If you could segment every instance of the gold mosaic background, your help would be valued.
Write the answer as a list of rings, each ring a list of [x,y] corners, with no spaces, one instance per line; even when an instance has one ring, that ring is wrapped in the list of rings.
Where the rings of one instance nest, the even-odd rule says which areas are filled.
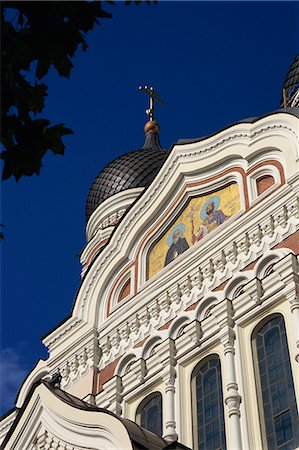
[[[150,278],[171,262],[178,256],[189,248],[194,245],[200,245],[200,243],[205,236],[223,223],[239,211],[241,207],[240,202],[240,196],[238,184],[234,183],[218,191],[202,196],[192,198],[181,213],[160,239],[153,247],[148,256],[148,271],[147,278]],[[181,242],[176,243],[176,239]]]

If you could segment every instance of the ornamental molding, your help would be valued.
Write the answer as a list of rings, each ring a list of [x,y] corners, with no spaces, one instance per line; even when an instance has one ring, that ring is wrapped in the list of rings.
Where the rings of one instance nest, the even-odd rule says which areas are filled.
[[[101,356],[97,343],[97,335],[93,327],[89,327],[86,332],[81,334],[79,339],[71,342],[64,342],[55,354],[51,354],[47,361],[49,368],[49,373],[53,375],[58,372],[61,376],[61,388],[68,389],[70,385],[75,383],[85,376],[91,371],[95,369],[98,365],[99,360]]]
[[[279,113],[259,119],[254,123],[239,123],[212,136],[200,141],[190,143],[186,142],[174,145],[174,149],[184,158],[193,157],[209,158],[221,149],[222,150],[231,145],[232,140],[234,145],[244,144],[248,146],[253,146],[260,141],[261,134],[263,138],[279,136],[283,136],[289,138],[296,147],[298,144],[298,131],[297,118],[291,115],[283,113]],[[172,161],[173,165],[176,162]]]
[[[198,151],[194,149],[194,146],[203,146],[206,141],[201,142],[193,144],[186,144],[174,147],[171,154],[162,168],[159,174],[151,185],[142,197],[142,201],[136,203],[128,212],[126,216],[126,220],[121,222],[105,250],[104,254],[100,255],[94,264],[93,270],[87,274],[86,278],[83,283],[81,291],[75,306],[75,310],[80,316],[87,317],[86,302],[90,303],[90,299],[94,291],[94,282],[101,274],[106,267],[118,258],[122,258],[126,251],[132,237],[128,237],[132,229],[141,227],[137,223],[140,218],[148,217],[148,221],[152,215],[152,209],[156,199],[165,197],[165,184],[177,183],[173,175],[178,173],[175,169],[180,163],[183,165],[182,170],[186,173],[187,169],[184,164],[183,160],[188,154],[188,145],[193,147],[190,155],[191,159],[188,165],[192,171],[196,170],[193,159],[197,159],[198,163],[202,164],[198,158]],[[268,147],[276,147],[280,144],[286,148],[286,136],[290,145],[290,136],[297,136],[293,127],[285,127],[289,132],[284,136],[279,135],[283,142],[279,143],[275,134],[271,134],[274,129],[281,129],[281,125],[275,124],[259,129],[265,132],[263,138]],[[225,154],[226,150],[223,146],[217,153],[216,157],[211,159],[211,164],[215,166],[213,170],[215,174],[222,168],[225,160]],[[253,143],[245,145],[235,139],[234,146],[240,146],[240,151],[244,146],[244,164],[251,153],[262,149],[255,148]],[[288,167],[286,171],[291,175],[296,168],[296,159],[290,162],[290,154],[288,154]],[[234,127],[221,133],[232,133],[232,129],[242,126],[243,124]],[[287,118],[295,124],[298,121],[292,116]],[[205,146],[205,151],[211,149],[211,146]],[[223,154],[224,159],[221,163],[220,154]],[[248,129],[254,125],[245,124]],[[296,152],[295,142],[291,143]],[[269,149],[268,156],[271,160],[271,152]],[[247,137],[250,139],[250,134],[247,129]],[[215,139],[217,137],[213,137],[207,140]],[[238,159],[242,161],[242,156]],[[261,141],[258,145],[262,145]],[[235,161],[238,161],[237,156]],[[172,176],[173,181],[170,180]]]
[[[271,273],[265,275],[263,279],[256,280],[260,275],[258,266],[247,273],[247,283],[243,284],[243,290],[232,300],[225,298],[223,290],[219,295],[220,302],[213,308],[208,316],[199,320],[199,305],[195,310],[185,311],[182,315],[189,315],[190,319],[183,329],[180,335],[172,337],[170,329],[164,330],[160,340],[153,342],[154,352],[147,350],[146,357],[143,350],[148,344],[149,340],[144,341],[142,348],[129,350],[125,352],[118,363],[118,367],[123,367],[130,361],[130,369],[120,374],[119,370],[114,372],[119,374],[118,382],[121,383],[122,388],[121,392],[122,398],[128,401],[143,390],[152,388],[159,380],[168,383],[170,388],[174,385],[177,372],[176,366],[186,366],[192,361],[198,361],[198,354],[204,356],[222,343],[221,358],[225,358],[231,368],[229,377],[226,383],[226,401],[229,411],[229,416],[235,415],[239,416],[241,397],[238,391],[238,384],[235,377],[235,342],[237,338],[237,328],[255,317],[259,321],[272,308],[285,301],[286,295],[289,291],[288,276],[283,276],[290,267],[296,277],[298,276],[298,258],[285,249],[270,252],[272,259],[268,258],[268,265],[272,268]],[[257,281],[261,282],[265,291],[261,305],[255,302],[253,296],[254,289]],[[103,385],[103,390],[96,398],[96,403],[102,406],[105,393],[115,382],[114,377]],[[180,314],[175,320],[179,322]]]
[[[197,286],[193,285],[192,290],[189,294],[185,293],[180,297],[180,311],[177,305],[178,294],[175,290],[171,303],[171,312],[167,314],[163,309],[161,299],[159,303],[159,315],[155,316],[151,307],[147,305],[144,310],[150,312],[149,321],[139,308],[139,330],[134,330],[129,321],[125,321],[124,332],[121,326],[116,326],[117,333],[120,338],[116,341],[114,336],[115,330],[107,328],[104,338],[99,338],[99,346],[102,351],[102,356],[99,362],[99,369],[103,368],[119,356],[132,353],[133,347],[151,335],[153,329],[173,319],[172,325],[166,334],[172,339],[173,333],[177,328],[173,325],[177,323],[181,330],[180,334],[174,336],[179,337],[189,326],[191,322],[197,324],[195,338],[193,340],[193,345],[201,345],[207,338],[207,333],[211,336],[216,335],[223,336],[224,341],[230,342],[230,331],[233,327],[235,319],[246,319],[246,313],[251,314],[252,309],[263,304],[268,305],[269,301],[276,299],[289,289],[288,284],[283,284],[280,278],[264,271],[263,258],[272,272],[279,263],[278,259],[293,258],[291,251],[287,249],[273,251],[262,257],[259,264],[254,270],[238,273],[234,276],[239,281],[239,285],[242,289],[238,291],[232,300],[225,300],[225,290],[214,292],[207,292],[202,297]],[[205,317],[201,315],[201,304],[205,299],[209,297],[211,309]],[[186,306],[196,299],[201,299],[194,310],[186,311]],[[214,318],[213,322],[206,321],[212,312]],[[156,309],[156,301],[151,306]],[[161,347],[159,341],[156,348]],[[117,367],[122,365],[121,359]],[[263,272],[265,276],[261,282]],[[138,356],[134,352],[135,360]],[[231,337],[234,341],[234,332]],[[147,354],[151,354],[147,348]],[[223,309],[224,304],[228,305]],[[140,352],[140,348],[136,349]],[[191,334],[190,341],[193,335]]]
[[[46,430],[43,430],[41,434],[40,434],[35,438],[34,443],[30,446],[30,450],[46,450],[44,449],[51,450],[86,450],[86,447],[76,446],[71,445],[65,441],[61,439],[56,438],[53,434]],[[93,449],[88,449],[91,450]]]
[[[149,289],[139,293],[134,300],[134,304],[124,304],[121,312],[117,311],[105,321],[105,343],[100,338],[100,344],[104,348],[103,353],[107,356],[111,350],[116,356],[120,350],[113,349],[112,341],[117,342],[118,348],[123,350],[135,345],[156,329],[161,327],[196,302],[204,303],[207,296],[217,298],[217,294],[212,290],[237,273],[237,282],[235,278],[231,280],[226,290],[226,294],[233,297],[238,293],[239,285],[238,281],[246,277],[246,272],[236,273],[252,262],[264,255],[265,263],[259,263],[262,275],[263,271],[262,265],[266,266],[269,250],[295,231],[299,229],[299,220],[289,216],[287,223],[285,219],[284,210],[285,204],[277,210],[275,216],[268,216],[268,211],[264,219],[247,233],[247,239],[240,230],[236,230],[237,239],[231,241],[223,248],[223,243],[226,242],[223,236],[219,247],[215,245],[212,250],[213,257],[209,258],[206,248],[202,247],[203,261],[198,252],[194,252],[195,264],[191,264],[190,259],[173,271],[173,276],[171,280],[164,277],[159,280],[155,280],[154,289]],[[296,199],[292,198],[289,210],[296,206]],[[255,291],[262,293],[256,286]],[[98,330],[101,336],[101,324]],[[112,337],[116,333],[120,338]],[[109,352],[106,346],[109,341]]]
[[[43,338],[42,343],[48,348],[52,350],[55,350],[55,343],[57,346],[57,343],[60,339],[68,334],[72,329],[76,328],[80,325],[84,326],[85,325],[80,318],[76,317],[71,317],[61,326],[60,326],[50,333],[50,334]]]
[[[156,212],[158,207],[157,199],[165,198],[165,184],[168,183],[168,189],[175,180],[170,181],[173,171],[172,164],[181,162],[184,166],[182,154],[192,147],[191,162],[194,167],[194,158],[198,160],[197,155],[193,158],[198,148],[212,149],[213,145],[219,140],[223,143],[227,137],[236,135],[236,131],[245,126],[248,140],[252,133],[258,133],[259,129],[264,137],[265,145],[271,142],[273,148],[276,135],[271,132],[282,127],[277,123],[282,121],[289,125],[284,127],[286,136],[280,137],[284,143],[283,147],[288,146],[288,155],[292,161],[288,161],[289,166],[296,170],[296,166],[293,152],[294,148],[293,139],[298,121],[295,117],[285,114],[275,114],[269,117],[261,119],[254,124],[238,124],[203,141],[191,144],[176,145],[157,177],[138,202],[127,212],[125,221],[121,221],[107,246],[94,262],[92,269],[88,272],[82,282],[73,311],[73,318],[68,321],[48,336],[44,341],[46,345],[51,347],[53,342],[65,335],[69,335],[80,322],[76,315],[84,321],[88,320],[93,321],[97,314],[98,296],[102,297],[98,284],[106,280],[117,260],[125,258],[133,236],[133,228],[139,229],[141,220],[144,226],[152,215],[153,207]],[[240,269],[248,262],[259,256],[271,246],[275,245],[298,228],[298,218],[294,218],[293,209],[299,210],[294,205],[286,206],[289,210],[284,214],[278,214],[273,210],[277,208],[276,200],[283,202],[283,196],[289,191],[287,202],[290,201],[291,186],[284,186],[271,195],[272,222],[267,223],[266,213],[262,210],[263,201],[242,218],[242,230],[251,223],[251,227],[248,231],[248,237],[252,241],[243,242],[239,239],[233,239],[233,249],[229,248],[224,249],[225,254],[220,255],[220,259],[226,260],[226,264],[221,264],[216,258],[209,258],[209,269],[205,268],[205,273],[193,274],[193,278],[200,278],[207,273],[210,282],[204,282],[204,291],[217,286],[215,279],[220,280],[230,278],[235,271]],[[224,145],[217,153],[218,164],[213,169],[215,173],[224,167],[226,150]],[[244,162],[260,149],[251,142],[248,148],[248,142],[244,149]],[[233,232],[233,225],[227,228],[223,227],[223,238],[228,239],[228,230],[232,236],[237,236],[238,232]],[[189,256],[185,262],[180,261],[180,270],[187,271],[186,263],[193,259]],[[262,222],[257,229],[253,231],[252,222],[254,218]],[[130,301],[120,309],[126,314],[128,309],[133,305]],[[234,142],[234,149],[239,147],[242,152],[242,142],[237,139]],[[157,316],[160,305],[159,300],[152,312]],[[114,311],[114,317],[118,318],[118,311]],[[210,245],[207,238],[205,249]],[[165,277],[162,273],[161,278],[165,284]],[[226,276],[218,276],[220,271]],[[271,159],[271,150],[267,154]],[[261,251],[255,252],[257,246]],[[180,304],[178,297],[175,303]],[[283,221],[289,225],[284,227]],[[173,291],[173,287],[169,286],[169,290]],[[259,146],[264,145],[259,140]],[[178,273],[173,273],[175,279]],[[165,302],[169,305],[169,299]],[[287,213],[289,218],[285,219]],[[262,242],[264,247],[260,248]],[[269,122],[269,126],[264,125]],[[284,151],[281,147],[282,155]],[[189,289],[185,285],[184,289]],[[290,144],[292,148],[290,153]],[[71,326],[67,325],[72,322]]]
[[[102,247],[108,242],[111,235],[129,207],[138,197],[143,192],[144,188],[133,188],[120,192],[109,198],[99,205],[97,209],[94,211],[88,221],[86,228],[86,233],[87,243],[80,256],[80,261],[82,265],[81,277],[83,277],[93,259]]]
[[[261,205],[262,212],[250,211],[242,221],[244,225],[240,230],[233,225],[220,235],[218,239],[213,238],[213,248],[209,248],[209,241],[181,260],[180,264],[172,268],[172,277],[170,281],[167,272],[161,273],[143,290],[136,295],[132,304],[132,299],[113,312],[98,329],[99,335],[99,343],[102,355],[100,367],[104,366],[173,319],[192,305],[199,302],[203,316],[209,312],[209,308],[218,302],[216,287],[234,276],[226,286],[226,296],[233,298],[239,289],[238,278],[242,281],[247,272],[237,273],[251,263],[261,257],[260,268],[263,263],[267,267],[267,255],[272,248],[299,229],[299,202],[293,194],[289,186],[285,186],[277,194],[273,200],[274,204],[266,209]],[[57,328],[56,333],[49,336],[55,340],[43,340],[49,347],[52,355],[48,363],[52,367],[57,367],[58,361],[64,361],[66,353],[70,354],[68,342],[72,338],[73,346],[82,352],[84,345],[75,340],[62,328]],[[87,335],[94,336],[93,328],[88,326]],[[73,320],[73,325],[67,328],[71,329],[76,324]],[[206,301],[210,296],[212,301]],[[64,332],[59,335],[59,330]]]
[[[17,409],[22,407],[31,388],[32,388],[33,384],[37,382],[48,375],[49,375],[50,371],[50,370],[47,364],[48,361],[47,361],[40,359],[36,365],[33,369],[29,374],[23,383],[19,391],[16,401],[16,405]]]
[[[87,270],[93,258],[95,258],[97,254],[101,249],[109,240],[112,233],[115,227],[110,226],[104,229],[99,229],[93,237],[88,243],[81,254],[80,258],[80,262],[82,266],[81,275],[82,279]]]
[[[97,365],[99,356],[93,347],[88,348],[84,347],[82,351],[79,353],[67,358],[64,362],[60,364],[59,371],[62,377],[60,385],[62,389],[66,389],[72,384],[76,382],[81,378],[88,374]]]
[[[56,347],[55,355],[46,360],[51,374],[60,371],[62,378],[61,386],[65,389],[95,368],[101,369],[126,353],[141,341],[145,339],[146,352],[141,349],[143,359],[151,354],[153,348],[165,339],[165,333],[174,338],[179,337],[193,320],[197,325],[194,337],[192,332],[187,340],[192,341],[192,346],[205,346],[210,339],[206,335],[215,336],[220,328],[215,328],[215,322],[206,321],[213,307],[221,302],[224,297],[229,298],[234,301],[236,312],[234,320],[246,320],[247,315],[251,315],[251,309],[266,302],[267,297],[274,298],[281,295],[282,289],[286,289],[271,273],[274,264],[285,268],[284,260],[279,260],[291,250],[281,250],[270,251],[271,243],[277,244],[277,226],[279,231],[293,231],[293,225],[285,222],[285,215],[278,213],[284,209],[280,208],[272,221],[271,215],[265,222],[261,221],[256,230],[248,234],[251,245],[248,250],[236,241],[231,242],[231,252],[226,251],[223,259],[223,250],[214,253],[217,263],[208,261],[198,269],[199,258],[195,267],[187,263],[189,270],[165,290],[165,279],[161,283],[162,287],[161,294],[152,296],[146,291],[135,298],[133,312],[132,305],[127,307],[118,318],[113,315],[106,321],[104,333],[99,329],[98,339],[92,327],[70,348],[65,341],[62,348]],[[223,291],[212,291],[214,287],[233,274],[233,276],[226,285]],[[253,271],[240,272],[250,261],[254,261],[261,255]],[[171,321],[169,330],[154,331]],[[196,310],[185,311],[192,305],[197,303]],[[213,279],[208,275],[213,265]],[[146,379],[147,368],[142,375],[142,380]],[[277,224],[273,231],[271,226],[272,222]],[[241,293],[246,284],[246,294]],[[154,345],[148,344],[150,336]],[[147,303],[143,302],[144,297],[148,299]],[[149,375],[156,370],[151,368]],[[289,214],[288,222],[293,218]],[[281,234],[280,241],[285,238]],[[120,317],[125,318],[121,323]],[[54,344],[59,345],[57,339]],[[291,201],[290,208],[294,205]],[[263,291],[268,291],[266,296]]]

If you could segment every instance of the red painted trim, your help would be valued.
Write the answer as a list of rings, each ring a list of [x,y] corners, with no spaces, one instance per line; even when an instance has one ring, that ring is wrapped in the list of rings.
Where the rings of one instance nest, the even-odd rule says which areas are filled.
[[[106,239],[102,241],[98,244],[97,245],[93,250],[86,261],[82,267],[84,268],[89,265],[94,256],[100,248],[102,248],[109,240],[109,238]]]
[[[121,272],[113,284],[112,289],[111,287],[109,298],[108,297],[107,311],[106,316],[108,317],[110,314],[110,309],[112,297],[116,289],[116,288],[123,279],[130,269],[134,266],[134,262],[133,262]],[[131,277],[130,278],[131,280]]]
[[[259,200],[249,207],[249,211],[250,210],[255,207],[262,201],[267,198],[275,192],[283,185],[286,183],[283,167],[281,163],[275,160],[269,160],[262,163],[257,164],[257,165],[250,169],[250,170],[247,175],[248,176],[255,172],[258,169],[266,165],[271,165],[275,166],[278,170],[280,174],[281,183],[274,189],[266,195],[265,195]]]
[[[247,173],[247,175],[250,175],[255,171],[261,167],[265,166],[266,165],[272,165],[276,167],[279,171],[281,179],[281,185],[285,184],[285,177],[283,167],[281,163],[279,161],[275,160],[268,160],[264,162],[262,162],[260,163],[250,169]]]

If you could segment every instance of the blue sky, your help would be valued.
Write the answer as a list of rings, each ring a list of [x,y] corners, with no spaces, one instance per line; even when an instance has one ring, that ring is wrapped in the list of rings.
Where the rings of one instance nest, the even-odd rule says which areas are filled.
[[[46,358],[47,352],[39,340],[69,314],[80,280],[80,266],[78,257],[85,245],[85,202],[90,185],[103,166],[119,155],[142,146],[144,139],[143,127],[146,120],[147,97],[136,89],[141,84],[153,85],[166,105],[156,110],[161,129],[160,138],[162,146],[167,149],[180,138],[193,138],[207,135],[224,126],[247,117],[262,115],[279,107],[282,83],[289,66],[298,51],[298,2],[179,2],[162,1],[149,6],[145,4],[125,6],[119,2],[106,8],[113,13],[112,19],[106,19],[88,35],[88,52],[79,51],[74,60],[74,67],[70,80],[60,78],[53,69],[45,80],[49,87],[44,115],[54,123],[63,123],[75,133],[64,138],[66,146],[65,156],[55,156],[49,153],[44,160],[41,175],[22,179],[17,183],[12,179],[2,183],[1,196],[1,221],[4,225],[5,239],[1,244],[1,355],[0,380],[2,413],[12,407],[21,382],[39,358]]]

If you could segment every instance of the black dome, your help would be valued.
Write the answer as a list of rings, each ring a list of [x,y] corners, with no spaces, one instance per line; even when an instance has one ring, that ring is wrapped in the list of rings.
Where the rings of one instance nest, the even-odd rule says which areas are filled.
[[[285,78],[283,85],[283,89],[285,89],[285,92],[288,100],[291,100],[293,96],[299,87],[299,54],[297,54],[294,59],[294,60],[290,66]],[[281,99],[281,104],[283,104],[283,99]]]
[[[139,187],[148,187],[155,177],[169,154],[156,145],[152,145],[151,148],[145,148],[127,153],[117,158],[108,164],[99,174],[94,181],[88,194],[86,206],[86,216],[87,222],[91,215],[101,203],[110,197],[118,193],[127,189]]]

